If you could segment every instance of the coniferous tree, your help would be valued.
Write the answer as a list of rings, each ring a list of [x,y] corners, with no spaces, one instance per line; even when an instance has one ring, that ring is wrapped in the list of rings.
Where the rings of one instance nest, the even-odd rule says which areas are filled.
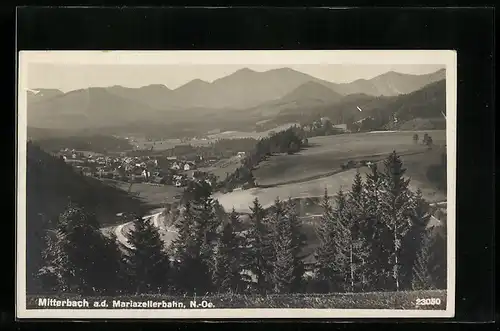
[[[440,289],[447,289],[447,225],[446,216],[442,215],[440,219],[440,224],[434,228],[433,235],[431,239],[431,249],[432,254],[430,259],[429,266],[432,278],[436,287]]]
[[[351,267],[352,249],[351,242],[352,244],[349,217],[349,207],[347,202],[347,198],[342,189],[340,189],[334,199],[335,201],[335,206],[333,210],[333,231],[334,255],[335,259],[334,266],[335,278],[339,288],[344,291],[352,291],[352,271]]]
[[[290,197],[286,204],[286,209],[285,216],[288,221],[290,225],[290,230],[292,238],[293,271],[293,278],[291,286],[291,292],[300,292],[303,290],[304,282],[304,276],[305,268],[304,264],[302,260],[302,251],[306,243],[304,235],[302,231],[301,223],[298,217],[297,212],[297,208],[294,202]]]
[[[429,267],[430,262],[432,253],[430,252],[431,246],[432,237],[431,231],[426,231],[423,235],[420,250],[416,256],[415,262],[413,267],[413,271],[412,275],[413,277],[411,285],[413,290],[427,290],[434,289],[435,287],[431,274]]]
[[[369,289],[369,274],[368,264],[370,252],[370,247],[365,237],[367,224],[366,205],[365,196],[363,192],[363,182],[360,174],[358,171],[354,178],[353,184],[348,196],[346,212],[347,218],[346,226],[350,236],[349,251],[351,292]]]
[[[57,268],[62,266],[58,263],[57,258],[63,255],[60,251],[56,239],[51,236],[47,234],[45,237],[45,246],[41,254],[42,259],[46,262],[40,267],[37,273],[35,278],[37,279],[39,287],[42,291],[46,293],[57,292],[62,292],[63,290],[61,286],[63,282],[61,278],[63,273],[63,271]]]
[[[110,294],[115,293],[120,271],[119,259],[121,255],[116,244],[104,236],[94,215],[71,203],[66,211],[61,214],[58,221],[55,238],[49,245],[51,252],[45,253],[48,258],[46,269],[56,274],[54,278],[58,280],[58,289],[64,292],[78,292],[84,294],[93,294],[97,293]]]
[[[413,195],[411,209],[409,213],[410,222],[410,227],[406,235],[402,239],[401,256],[401,285],[402,289],[408,289],[412,288],[413,277],[412,275],[417,255],[421,250],[423,245],[427,227],[431,216],[430,211],[430,207],[423,197],[422,192],[419,188],[416,193]]]
[[[241,247],[242,241],[235,231],[239,226],[239,217],[233,207],[233,209],[229,216],[229,220],[222,226],[222,230],[216,248],[215,257],[214,284],[219,292],[238,292],[242,290],[243,286],[241,272],[242,274],[241,255]]]
[[[171,285],[170,262],[159,234],[151,221],[139,217],[133,222],[133,227],[127,236],[130,244],[132,248],[128,250],[127,259],[129,266],[129,270],[132,274],[135,282],[135,293],[164,293],[170,290]]]
[[[402,239],[407,233],[411,227],[410,213],[412,209],[412,204],[411,193],[408,188],[409,180],[404,178],[405,170],[403,164],[395,150],[384,162],[385,169],[384,174],[384,180],[380,198],[380,208],[382,221],[390,231],[392,235],[392,248],[390,256],[390,262],[392,269],[393,286],[392,287],[395,291],[399,291],[401,283],[401,263],[400,256],[402,243]]]
[[[180,217],[177,219],[176,226],[178,234],[171,244],[171,253],[174,257],[175,277],[174,275],[175,283],[181,292],[192,292],[196,286],[197,275],[195,272],[195,268],[201,264],[198,244],[195,240],[193,233],[195,219],[193,213],[190,200],[186,200],[181,208]],[[209,272],[207,270],[203,269],[201,271]],[[204,276],[208,277],[208,273]]]
[[[136,289],[135,276],[133,270],[130,265],[126,253],[129,252],[129,247],[124,245],[118,240],[114,230],[108,234],[110,243],[114,243],[118,246],[118,250],[121,256],[117,257],[119,271],[119,277],[117,277],[116,281],[117,293],[135,293]]]
[[[294,280],[294,258],[293,253],[294,249],[293,244],[293,238],[290,223],[280,212],[274,215],[278,216],[274,221],[274,242],[275,258],[273,274],[274,290],[277,293],[290,293],[292,289],[292,285]],[[275,206],[278,211],[282,211],[281,202],[278,200],[274,203],[278,206]]]
[[[273,206],[271,206],[269,212],[269,216],[266,223],[270,232],[270,240],[272,241],[273,249],[270,255],[270,261],[273,266],[276,259],[275,241],[278,234],[278,227],[280,223],[285,216],[283,202],[277,197],[274,202]]]
[[[198,182],[192,181],[188,186],[183,195],[183,208],[182,216],[179,221],[179,236],[173,243],[172,248],[175,252],[176,262],[176,280],[183,292],[206,293],[212,290],[211,276],[214,270],[214,264],[213,255],[217,237],[217,229],[219,225],[219,221],[215,215],[214,204],[212,199],[210,186],[204,182]]]
[[[335,247],[333,235],[334,235],[334,231],[333,227],[334,223],[333,208],[329,198],[327,189],[325,187],[324,195],[321,204],[323,211],[319,225],[316,229],[316,233],[319,241],[319,245],[315,253],[316,264],[315,269],[316,273],[316,277],[322,285],[321,291],[326,292],[331,292],[334,290],[335,274]]]
[[[252,212],[250,216],[250,227],[247,238],[247,244],[252,248],[246,251],[245,260],[249,270],[255,275],[257,283],[257,288],[260,293],[264,293],[270,289],[272,272],[272,263],[273,249],[271,233],[265,221],[266,213],[259,202],[258,198],[255,198],[251,210]]]
[[[366,175],[366,179],[364,187],[366,220],[363,230],[368,245],[369,255],[369,261],[367,267],[367,280],[369,284],[369,290],[373,291],[386,290],[391,279],[391,271],[389,261],[389,257],[392,250],[392,235],[387,226],[382,222],[382,218],[380,206],[381,202],[381,189],[385,180],[384,175],[378,169],[377,164],[370,165],[370,172]]]

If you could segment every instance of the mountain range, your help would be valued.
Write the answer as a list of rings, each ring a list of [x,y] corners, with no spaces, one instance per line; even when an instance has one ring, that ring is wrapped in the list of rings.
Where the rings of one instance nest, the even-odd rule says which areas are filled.
[[[228,116],[227,112],[239,117],[247,115],[255,119],[272,117],[287,111],[306,113],[312,108],[323,107],[360,99],[382,99],[411,93],[445,78],[445,69],[427,75],[414,75],[388,72],[368,80],[362,79],[342,84],[328,82],[288,68],[275,69],[263,72],[259,72],[244,68],[210,83],[199,79],[195,79],[174,90],[160,84],[155,84],[137,88],[130,88],[118,86],[81,89],[66,93],[51,89],[36,89],[28,91],[28,124],[34,127],[56,129],[79,129],[129,125],[150,122],[154,123],[199,120],[201,116],[213,115],[223,119]]]

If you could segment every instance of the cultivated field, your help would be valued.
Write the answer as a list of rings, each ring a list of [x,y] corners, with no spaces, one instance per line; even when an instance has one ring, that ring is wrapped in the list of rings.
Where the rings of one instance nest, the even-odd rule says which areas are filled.
[[[298,125],[298,123],[287,123],[266,131],[256,132],[257,131],[252,132],[234,131],[226,131],[214,134],[209,135],[208,138],[213,139],[230,139],[247,138],[251,138],[258,139],[263,138],[267,136],[272,132],[278,132],[283,131],[295,125]]]
[[[414,143],[412,138],[415,131],[407,131],[403,132],[376,132],[335,135],[310,138],[308,142],[311,146],[294,155],[277,155],[260,164],[254,173],[259,185],[274,185],[296,180],[309,178],[330,173],[339,169],[342,164],[350,160],[379,160],[383,158],[394,150],[400,155],[417,153],[427,151],[426,146]],[[445,130],[426,132],[432,137],[435,145],[444,145],[446,138]],[[421,139],[425,132],[417,132]]]
[[[174,186],[170,185],[156,185],[148,183],[134,183],[131,188],[129,183],[111,180],[105,180],[107,184],[113,185],[123,190],[128,192],[130,187],[130,194],[135,195],[145,203],[153,207],[157,206],[161,206],[168,202],[172,202],[176,200],[179,195],[183,192],[182,188],[178,188]]]
[[[170,139],[149,141],[143,137],[138,137],[128,138],[131,145],[138,150],[150,149],[153,148],[153,151],[159,151],[171,149],[179,145],[191,145],[195,147],[199,147],[208,146],[220,139],[235,139],[250,138],[259,139],[268,136],[272,131],[277,132],[285,130],[298,123],[289,123],[277,127],[271,130],[259,132],[230,131],[226,131],[209,134],[204,138],[200,139],[191,139],[183,142],[181,139]]]
[[[213,196],[228,210],[234,207],[238,212],[249,212],[249,207],[256,196],[264,207],[270,206],[277,196],[281,199],[294,198],[300,198],[323,195],[326,188],[331,195],[342,189],[346,190],[350,188],[357,169],[342,171],[340,165],[350,160],[366,160],[379,161],[395,149],[401,156],[408,175],[411,179],[411,185],[414,191],[419,187],[429,202],[446,200],[445,194],[438,191],[426,178],[427,165],[440,163],[440,154],[444,148],[445,136],[445,131],[429,131],[436,146],[433,150],[428,151],[426,147],[413,143],[412,138],[414,132],[392,132],[351,134],[312,138],[311,143],[315,145],[296,155],[287,155],[273,156],[253,172],[259,185],[269,185],[265,187],[259,187],[246,190],[238,190],[225,194],[218,193]],[[359,169],[362,175],[368,171],[367,166]],[[423,132],[418,134],[423,137]]]
[[[241,158],[236,156],[226,159],[220,160],[210,167],[204,167],[197,169],[200,171],[211,173],[218,177],[219,181],[225,179],[227,174],[232,174],[235,170],[241,166]]]

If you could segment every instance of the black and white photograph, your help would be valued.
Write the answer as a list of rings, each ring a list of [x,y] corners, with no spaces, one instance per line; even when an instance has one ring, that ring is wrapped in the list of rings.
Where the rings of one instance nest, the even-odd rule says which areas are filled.
[[[356,318],[383,317],[453,317],[455,303],[456,53],[448,50],[226,51],[27,51],[19,52],[17,132],[17,317],[22,318]]]

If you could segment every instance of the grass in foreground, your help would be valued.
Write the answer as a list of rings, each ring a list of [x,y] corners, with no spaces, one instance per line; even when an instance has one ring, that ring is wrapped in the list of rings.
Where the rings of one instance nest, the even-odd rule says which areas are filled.
[[[91,297],[64,294],[47,296],[39,295],[27,295],[27,309],[38,309],[38,298],[54,298],[60,300],[71,300],[88,299],[91,309],[93,302],[101,302],[106,299],[109,305],[108,309],[113,308],[113,300],[125,302],[131,301],[138,302],[156,301],[177,302],[182,302],[187,309],[191,301],[211,303],[214,308],[292,308],[327,309],[387,309],[410,310],[446,310],[446,290],[430,290],[428,291],[389,292],[354,293],[310,294],[268,295],[251,295],[233,294],[198,296],[141,295],[135,296],[129,295],[110,297],[99,296]],[[439,304],[429,304],[417,305],[417,299],[425,299],[439,302]]]

